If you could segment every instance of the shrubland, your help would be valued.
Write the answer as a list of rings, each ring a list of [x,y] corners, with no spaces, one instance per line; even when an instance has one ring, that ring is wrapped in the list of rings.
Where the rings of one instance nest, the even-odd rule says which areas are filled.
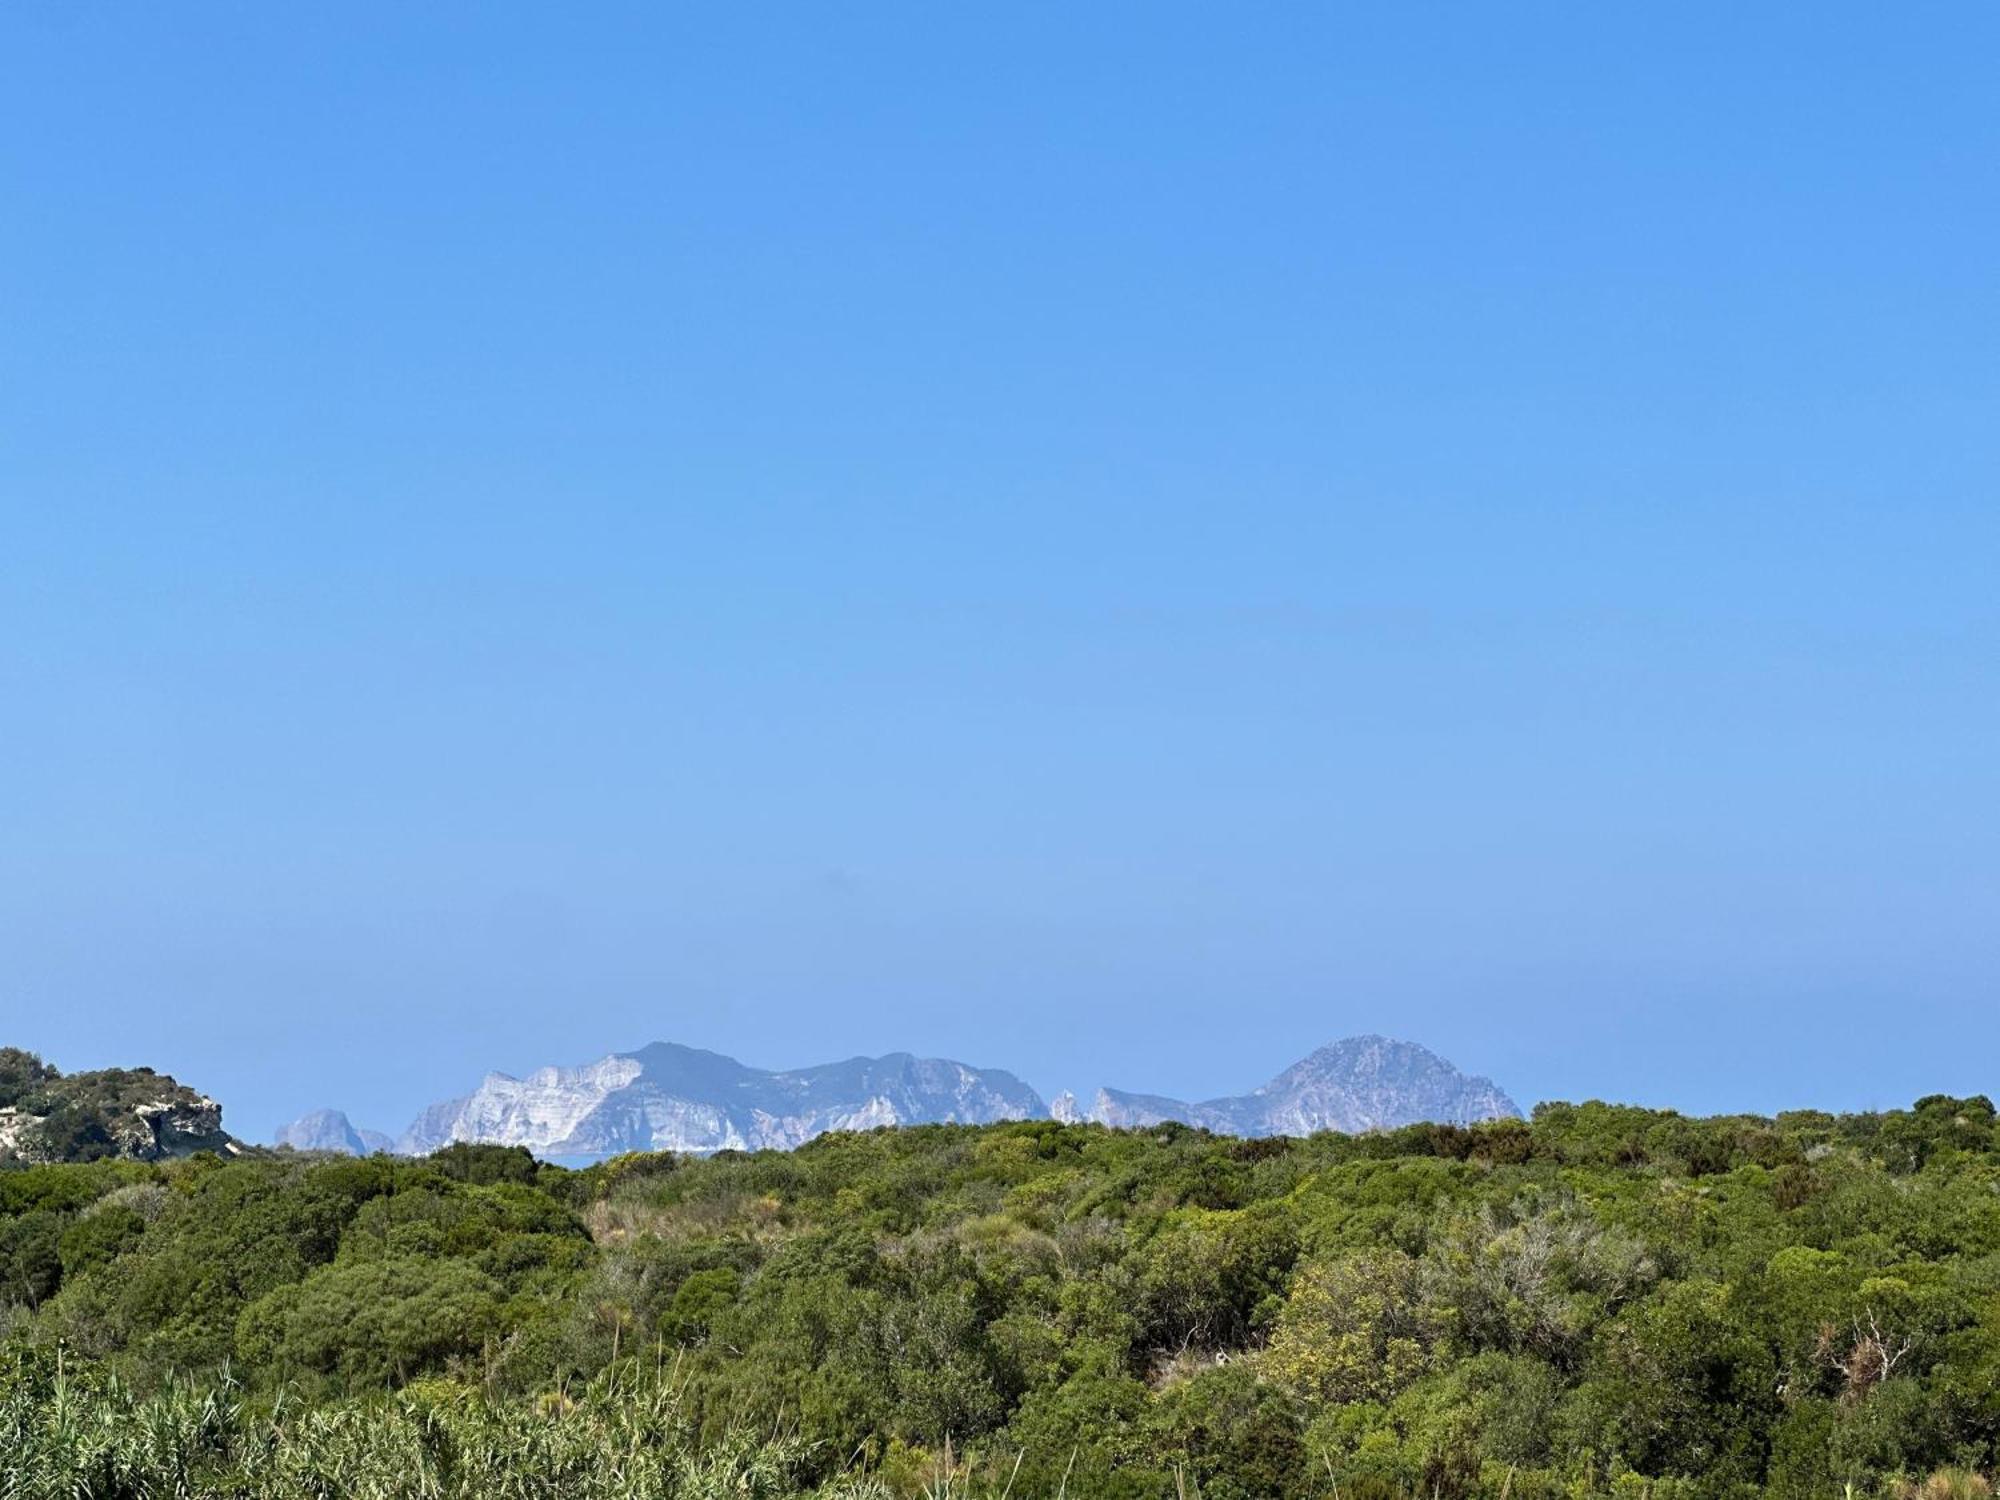
[[[1539,1107],[1532,1120],[1295,1140],[1232,1140],[1172,1125],[1133,1133],[1044,1121],[826,1136],[790,1153],[622,1157],[573,1172],[500,1147],[456,1146],[423,1161],[294,1157],[59,1164],[0,1172],[0,1495],[1037,1495],[1382,1500],[1787,1497],[1977,1500],[2000,1455],[2000,1129],[1989,1101],[1937,1096],[1901,1112],[1700,1119],[1596,1103]]]

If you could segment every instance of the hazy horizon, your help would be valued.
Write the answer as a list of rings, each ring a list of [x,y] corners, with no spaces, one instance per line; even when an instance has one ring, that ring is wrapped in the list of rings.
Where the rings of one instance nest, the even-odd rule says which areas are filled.
[[[0,24],[0,909],[0,1037],[70,1069],[148,1064],[215,1095],[246,1137],[323,1104],[385,1131],[479,1079],[673,1039],[774,1068],[899,1049],[1011,1070],[1045,1094],[1109,1084],[1196,1099],[1245,1091],[1326,1041],[1368,1031],[1418,1041],[1519,1100],[1603,1097],[1697,1112],[1898,1106],[1928,1092],[2000,1093],[2000,388],[2000,127],[1990,75],[2000,11],[1299,8],[1236,14],[1176,5],[775,13],[722,7],[79,7],[30,1]]]

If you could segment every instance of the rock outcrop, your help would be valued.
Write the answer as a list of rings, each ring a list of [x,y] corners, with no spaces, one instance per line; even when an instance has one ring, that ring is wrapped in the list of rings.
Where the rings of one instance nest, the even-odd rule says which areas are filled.
[[[219,1103],[149,1068],[100,1070],[67,1075],[21,1049],[0,1048],[0,1162],[35,1163],[113,1158],[152,1161],[210,1151],[234,1155],[243,1148],[222,1129]]]

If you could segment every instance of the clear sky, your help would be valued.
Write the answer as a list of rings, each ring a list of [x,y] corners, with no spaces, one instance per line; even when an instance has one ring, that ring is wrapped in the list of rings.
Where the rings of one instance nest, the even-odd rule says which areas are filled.
[[[1012,1068],[1037,1086],[1235,1093],[1330,1038],[1372,1030],[1418,1039],[1530,1100],[1594,1095],[1698,1109],[1891,1105],[1935,1089],[2000,1091],[2000,16],[1993,4],[1379,5],[112,4],[17,0],[0,11],[0,1035],[70,1068],[150,1062],[217,1094],[244,1135],[326,1102],[385,1129],[479,1077],[675,1039],[777,1066],[901,1048]]]

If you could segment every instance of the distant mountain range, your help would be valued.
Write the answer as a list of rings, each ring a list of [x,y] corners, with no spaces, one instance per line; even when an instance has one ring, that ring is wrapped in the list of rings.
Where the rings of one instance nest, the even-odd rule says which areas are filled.
[[[522,1078],[491,1072],[473,1093],[428,1107],[393,1143],[382,1133],[357,1129],[340,1110],[318,1109],[283,1128],[278,1143],[304,1150],[422,1155],[458,1140],[520,1145],[544,1157],[594,1159],[629,1151],[705,1153],[726,1149],[792,1148],[824,1132],[910,1124],[1048,1118],[1132,1128],[1174,1120],[1237,1136],[1304,1135],[1325,1129],[1354,1133],[1426,1121],[1464,1123],[1519,1114],[1512,1100],[1489,1079],[1469,1076],[1415,1043],[1364,1035],[1322,1048],[1250,1094],[1195,1103],[1103,1087],[1086,1112],[1069,1092],[1049,1104],[1012,1073],[899,1053],[786,1071],[754,1068],[713,1052],[663,1042],[577,1067],[546,1067]]]

